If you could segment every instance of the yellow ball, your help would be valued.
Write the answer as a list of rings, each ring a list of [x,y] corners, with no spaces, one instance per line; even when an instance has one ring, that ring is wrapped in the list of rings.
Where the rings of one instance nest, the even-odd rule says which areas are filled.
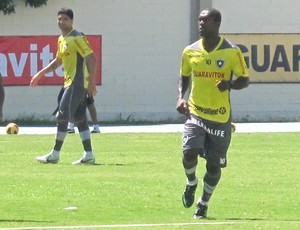
[[[13,123],[9,123],[6,127],[6,133],[9,134],[18,134],[19,130],[19,128],[17,124]]]

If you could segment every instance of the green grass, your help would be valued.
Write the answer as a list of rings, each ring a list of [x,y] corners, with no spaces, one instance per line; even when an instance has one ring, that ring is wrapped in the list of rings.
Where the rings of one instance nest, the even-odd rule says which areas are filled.
[[[47,153],[53,145],[54,135],[0,135],[0,194],[1,198],[0,211],[0,228],[6,228],[46,226],[72,226],[120,224],[202,223],[206,225],[128,227],[124,229],[252,229],[300,229],[300,194],[299,165],[300,133],[238,134],[234,134],[228,156],[228,167],[223,170],[222,178],[210,202],[208,213],[209,219],[197,221],[191,219],[194,208],[186,209],[181,206],[181,195],[186,181],[181,164],[181,133],[171,133],[169,134],[109,134],[91,135],[97,164],[93,166],[75,166],[70,163],[81,156],[82,148],[78,134],[68,135],[62,150],[60,162],[55,165],[46,165],[35,162],[35,156]],[[205,162],[200,159],[198,169],[198,176],[202,178]],[[70,206],[77,206],[77,211],[67,211],[63,209]],[[201,194],[201,186],[198,187],[197,196]],[[225,225],[212,224],[226,221]]]

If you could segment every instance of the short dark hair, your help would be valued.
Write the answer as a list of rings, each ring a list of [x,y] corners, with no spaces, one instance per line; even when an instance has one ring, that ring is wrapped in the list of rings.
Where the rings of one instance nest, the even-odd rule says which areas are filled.
[[[214,8],[210,8],[212,9],[208,9],[209,13],[209,14],[213,19],[214,17],[215,22],[220,22],[220,24],[222,19],[220,11]]]
[[[58,11],[57,15],[64,14],[68,16],[69,18],[73,20],[74,16],[73,10],[69,8],[62,8]]]

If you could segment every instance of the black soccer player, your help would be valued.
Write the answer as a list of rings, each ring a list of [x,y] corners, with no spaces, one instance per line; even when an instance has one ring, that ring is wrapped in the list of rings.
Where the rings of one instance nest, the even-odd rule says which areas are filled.
[[[206,170],[203,180],[203,189],[202,194],[197,201],[196,208],[193,217],[194,219],[205,218],[207,214],[208,203],[221,177],[221,168],[226,167],[227,161],[227,152],[231,139],[231,118],[230,93],[231,89],[241,89],[247,87],[249,83],[248,71],[242,54],[239,48],[231,43],[223,37],[219,35],[219,30],[221,23],[221,13],[215,9],[208,9],[202,11],[199,15],[198,27],[201,37],[201,39],[183,49],[178,90],[177,108],[178,112],[187,116],[182,137],[182,162],[186,177],[186,186],[182,198],[183,205],[187,208],[193,206],[195,193],[198,183],[198,179],[196,175],[196,169],[198,162],[198,156],[206,158]],[[191,85],[188,102],[183,97]]]

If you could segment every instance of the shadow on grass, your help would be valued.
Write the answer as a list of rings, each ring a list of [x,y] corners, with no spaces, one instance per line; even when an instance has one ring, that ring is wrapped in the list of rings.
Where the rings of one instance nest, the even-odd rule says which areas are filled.
[[[92,165],[89,166],[131,166],[135,164],[132,163],[128,164],[122,163],[95,163]]]
[[[265,221],[268,219],[256,218],[228,218],[224,219],[226,220],[235,221],[233,220],[240,221]]]
[[[25,220],[27,219],[22,220],[10,219],[12,220],[8,219],[0,219],[0,222],[7,222],[14,223],[12,222],[21,223],[25,223],[29,222],[36,223],[53,223],[53,221],[46,221],[30,220]]]
[[[283,221],[292,222],[296,222],[300,221],[300,219],[291,219],[275,220],[270,219],[254,218],[228,218],[224,220],[226,220],[235,221],[233,220],[240,221],[271,221],[269,220],[276,221]]]

